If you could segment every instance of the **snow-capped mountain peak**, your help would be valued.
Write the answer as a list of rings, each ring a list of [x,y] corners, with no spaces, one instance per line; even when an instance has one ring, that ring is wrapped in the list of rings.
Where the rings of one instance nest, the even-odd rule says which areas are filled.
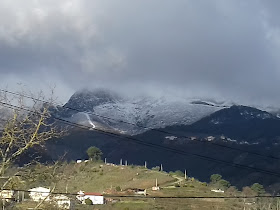
[[[158,128],[174,125],[188,125],[218,110],[222,109],[222,106],[208,103],[204,101],[200,103],[196,99],[195,103],[190,99],[184,99],[180,98],[177,100],[170,100],[164,97],[158,97],[156,98],[144,96],[132,97],[123,97],[111,91],[101,89],[92,91],[86,90],[79,91],[74,94],[65,105],[60,112],[59,115],[66,119],[77,123],[82,122],[90,127],[99,126],[112,128],[120,132],[130,134],[135,134],[143,132],[149,129]]]

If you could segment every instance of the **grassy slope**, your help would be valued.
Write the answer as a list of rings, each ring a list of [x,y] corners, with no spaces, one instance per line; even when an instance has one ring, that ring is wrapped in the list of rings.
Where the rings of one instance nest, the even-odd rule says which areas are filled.
[[[61,192],[65,190],[66,185],[68,185],[68,192],[72,192],[74,193],[80,190],[88,192],[98,192],[102,193],[107,190],[114,189],[118,186],[124,190],[128,188],[144,188],[142,189],[151,188],[155,183],[155,179],[158,179],[158,182],[160,185],[174,181],[175,179],[166,173],[159,173],[155,171],[146,169],[143,167],[126,166],[122,166],[114,165],[116,166],[107,165],[103,163],[83,163],[68,165],[65,169],[65,171],[72,171],[68,174],[67,179],[60,181],[57,186],[57,191]]]
[[[56,192],[65,192],[67,187],[67,193],[75,193],[80,190],[88,192],[98,192],[102,193],[111,189],[114,189],[109,193],[125,195],[125,192],[118,192],[114,191],[118,185],[123,190],[129,188],[143,188],[147,189],[148,195],[152,197],[163,196],[223,196],[228,194],[215,193],[211,192],[211,187],[197,180],[193,179],[184,180],[183,177],[175,176],[170,176],[168,173],[151,170],[138,166],[120,166],[106,165],[102,163],[87,162],[89,163],[78,163],[65,164],[58,168],[57,174],[59,178],[56,187]],[[239,199],[170,199],[166,198],[162,199],[156,198],[136,198],[118,198],[118,202],[114,204],[100,205],[95,206],[77,205],[75,209],[114,209],[178,209],[243,209],[243,200]],[[151,188],[155,183],[157,177],[159,185],[163,188],[159,191],[152,191]],[[174,187],[174,183],[178,183],[179,180],[180,187]],[[34,173],[40,173],[42,168],[36,170]],[[20,204],[25,207],[21,209],[26,209],[26,205]],[[40,186],[40,183],[36,183],[36,186]]]

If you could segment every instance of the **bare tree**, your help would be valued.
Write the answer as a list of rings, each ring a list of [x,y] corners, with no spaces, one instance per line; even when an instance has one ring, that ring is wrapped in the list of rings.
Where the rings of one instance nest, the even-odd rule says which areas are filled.
[[[64,133],[55,123],[51,117],[50,108],[52,108],[54,103],[53,95],[48,99],[44,99],[42,92],[39,92],[37,96],[32,95],[32,97],[26,98],[25,93],[19,93],[14,97],[9,97],[7,93],[1,93],[0,100],[0,106],[10,109],[9,117],[5,116],[2,120],[3,124],[3,129],[0,135],[0,176],[5,175],[7,169],[13,165],[17,159],[26,153],[31,148],[37,145],[43,146],[46,141],[52,138],[61,137]],[[43,101],[47,101],[47,103],[43,103]]]

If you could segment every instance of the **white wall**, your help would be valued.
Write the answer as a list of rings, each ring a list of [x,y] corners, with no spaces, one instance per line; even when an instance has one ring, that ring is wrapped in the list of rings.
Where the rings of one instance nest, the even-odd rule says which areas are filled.
[[[104,197],[102,196],[86,195],[85,194],[84,199],[85,201],[88,197],[93,203],[94,204],[104,204]]]

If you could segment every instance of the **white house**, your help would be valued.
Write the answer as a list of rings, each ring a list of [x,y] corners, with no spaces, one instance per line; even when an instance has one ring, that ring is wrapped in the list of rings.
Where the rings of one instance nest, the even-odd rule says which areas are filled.
[[[27,190],[30,192],[29,195],[32,200],[38,202],[44,199],[47,201],[49,200],[50,190],[50,189],[42,187],[36,187],[38,188],[34,188]]]
[[[52,196],[52,201],[56,203],[57,206],[61,209],[73,209],[73,202],[71,202],[70,198],[66,197],[68,196],[62,195],[58,195],[53,197]]]
[[[205,139],[208,141],[212,141],[216,138],[213,136],[209,136]]]
[[[220,193],[224,193],[224,191],[220,189],[213,189],[210,191]]]
[[[12,201],[13,198],[14,200],[14,191],[12,190],[4,190],[0,191],[0,198],[5,199],[5,201]]]
[[[83,203],[84,205],[86,199],[90,199],[91,200],[93,204],[104,204],[104,196],[102,194],[98,193],[92,193],[81,191],[80,190],[77,194],[77,199]]]

